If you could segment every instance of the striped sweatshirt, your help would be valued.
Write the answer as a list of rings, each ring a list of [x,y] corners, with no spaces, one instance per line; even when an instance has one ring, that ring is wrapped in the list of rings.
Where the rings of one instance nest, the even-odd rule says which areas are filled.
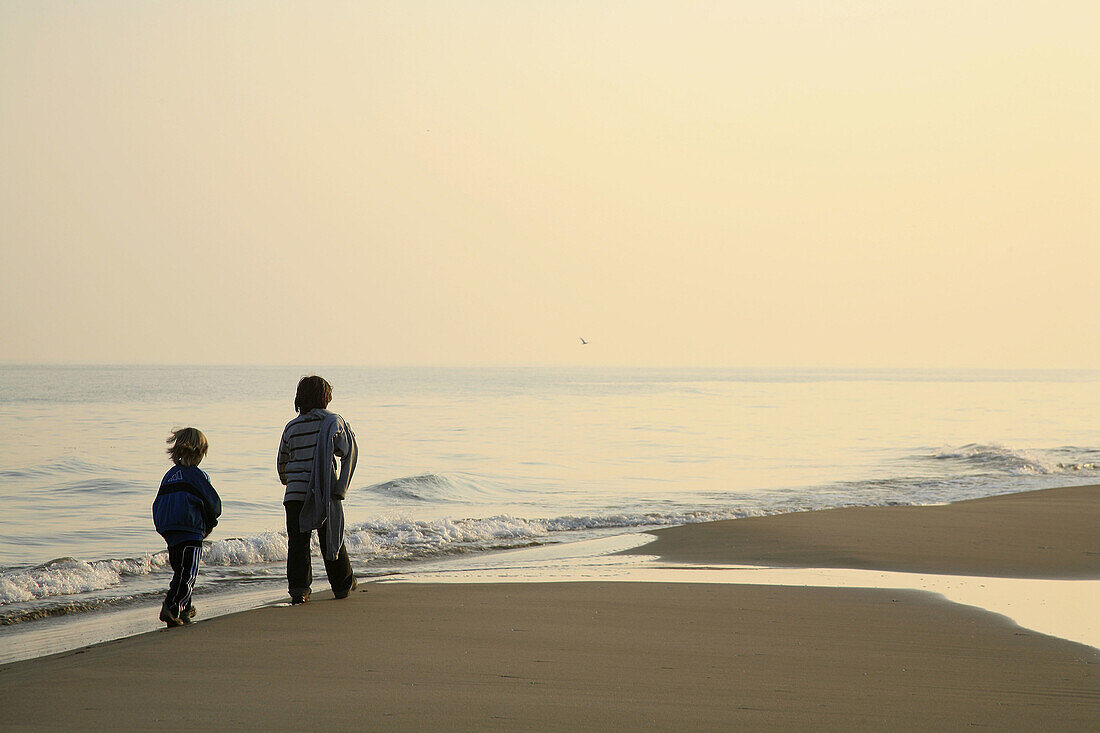
[[[322,409],[314,409],[291,420],[284,429],[278,452],[277,467],[280,480],[286,487],[283,502],[292,501],[305,501],[307,494],[320,428],[325,418],[332,413]],[[348,436],[341,431],[334,436],[332,472],[337,472],[336,458],[345,456],[348,451]]]

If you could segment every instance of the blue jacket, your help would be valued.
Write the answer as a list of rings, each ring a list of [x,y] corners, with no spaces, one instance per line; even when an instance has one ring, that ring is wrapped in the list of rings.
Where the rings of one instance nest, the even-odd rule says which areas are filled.
[[[173,466],[164,476],[152,508],[154,524],[158,533],[180,539],[187,535],[194,539],[202,539],[209,535],[216,525],[222,509],[220,498],[205,472],[194,466]]]

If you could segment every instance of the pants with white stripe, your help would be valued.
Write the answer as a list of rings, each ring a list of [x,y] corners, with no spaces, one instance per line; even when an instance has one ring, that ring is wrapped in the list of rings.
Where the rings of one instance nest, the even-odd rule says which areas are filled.
[[[202,542],[198,540],[186,540],[168,548],[169,561],[174,573],[165,600],[165,605],[172,616],[178,618],[191,606],[191,597],[194,584],[196,579],[202,551]]]

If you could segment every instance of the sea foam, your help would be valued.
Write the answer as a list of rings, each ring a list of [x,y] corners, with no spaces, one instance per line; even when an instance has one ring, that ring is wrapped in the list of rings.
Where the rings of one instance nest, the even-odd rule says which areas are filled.
[[[357,562],[374,563],[432,557],[460,552],[474,552],[523,546],[550,541],[552,535],[570,531],[658,526],[746,516],[746,512],[706,512],[618,514],[572,516],[532,519],[503,515],[481,518],[444,518],[433,520],[418,520],[397,516],[376,518],[348,525],[345,530],[345,541],[349,552]],[[69,557],[56,559],[35,567],[9,570],[0,573],[0,605],[87,593],[121,585],[127,578],[169,572],[166,550],[130,558],[85,561]],[[285,532],[266,532],[257,535],[204,542],[202,563],[209,567],[242,568],[286,561],[287,537]],[[314,554],[319,550],[315,534],[312,541]]]
[[[104,589],[118,585],[128,576],[143,576],[164,568],[167,564],[167,552],[160,552],[127,559],[113,559],[88,562],[69,557],[56,559],[32,568],[0,574],[0,605],[57,596],[63,596]]]

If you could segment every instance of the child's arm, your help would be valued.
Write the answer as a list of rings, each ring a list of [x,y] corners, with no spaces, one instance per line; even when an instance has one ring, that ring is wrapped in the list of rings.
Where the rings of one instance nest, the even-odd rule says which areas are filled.
[[[277,457],[277,470],[280,481],[283,485],[287,485],[286,467],[290,460],[291,455],[290,448],[286,440],[286,434],[285,431],[280,441]]]
[[[220,497],[209,480],[208,476],[205,472],[200,470],[203,479],[205,479],[200,487],[202,495],[202,509],[205,528],[205,536],[209,536],[212,531],[218,524],[218,518],[222,511],[222,506]]]
[[[333,498],[344,500],[351,475],[355,469],[357,458],[357,447],[355,436],[350,427],[345,421],[342,428],[333,437],[333,447],[334,455],[339,457],[340,467],[338,479],[333,487]]]

